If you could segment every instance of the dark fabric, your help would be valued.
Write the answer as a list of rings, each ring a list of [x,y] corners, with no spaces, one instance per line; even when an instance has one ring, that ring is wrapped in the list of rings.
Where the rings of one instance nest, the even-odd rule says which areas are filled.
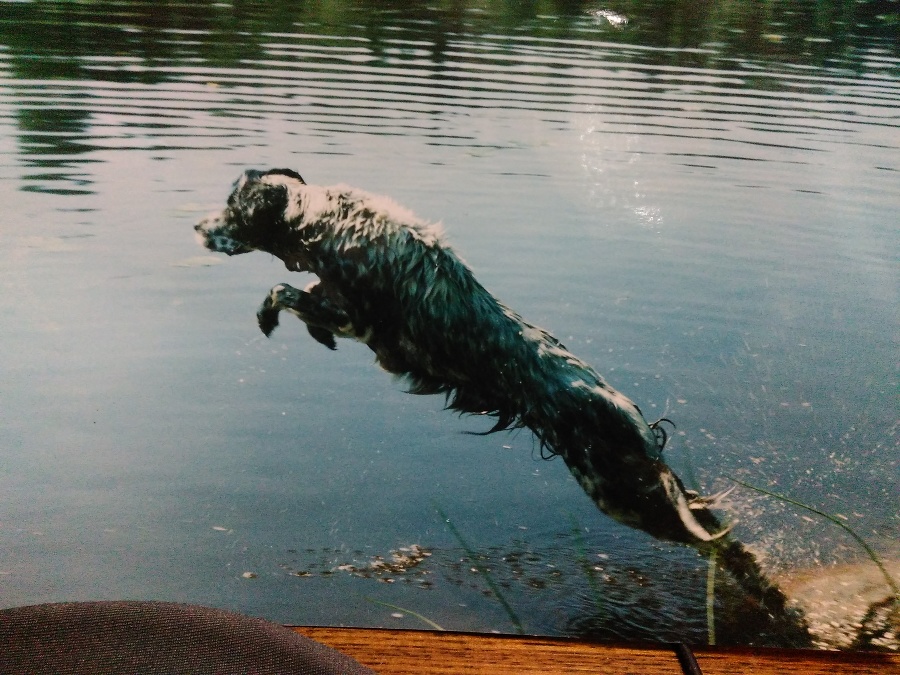
[[[250,674],[289,673],[324,675],[374,673],[342,653],[276,624],[220,610],[176,603],[121,601],[48,604],[0,610],[0,674],[52,673],[63,675],[94,675],[108,673]]]

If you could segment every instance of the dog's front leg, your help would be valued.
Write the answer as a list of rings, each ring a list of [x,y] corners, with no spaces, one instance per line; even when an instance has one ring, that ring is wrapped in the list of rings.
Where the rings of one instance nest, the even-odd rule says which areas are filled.
[[[318,341],[331,349],[336,349],[334,334],[344,335],[352,333],[352,322],[348,314],[320,293],[316,293],[317,285],[313,284],[306,290],[301,291],[287,284],[280,284],[273,287],[261,305],[257,313],[260,329],[268,337],[279,323],[278,315],[280,311],[285,310],[295,315],[306,323],[310,334]]]

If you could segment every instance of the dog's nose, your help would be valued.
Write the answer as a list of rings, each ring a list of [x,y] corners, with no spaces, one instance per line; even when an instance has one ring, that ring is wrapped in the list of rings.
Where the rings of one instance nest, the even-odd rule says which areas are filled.
[[[212,231],[216,229],[217,222],[214,218],[206,217],[199,221],[193,228],[198,235],[204,236],[208,236]]]

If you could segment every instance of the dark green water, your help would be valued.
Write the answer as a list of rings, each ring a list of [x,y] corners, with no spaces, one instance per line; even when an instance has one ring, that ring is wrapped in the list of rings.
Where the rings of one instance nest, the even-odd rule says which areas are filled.
[[[527,433],[482,438],[460,433],[485,425],[442,412],[440,400],[410,396],[373,365],[368,349],[350,343],[331,354],[290,323],[266,341],[253,317],[262,295],[277,281],[304,285],[265,255],[220,260],[196,246],[190,226],[207,211],[220,207],[232,182],[246,167],[292,166],[312,183],[346,183],[390,196],[443,226],[486,287],[527,318],[551,331],[654,417],[666,415],[679,425],[667,459],[706,491],[725,488],[730,474],[840,515],[888,558],[898,537],[898,214],[900,205],[900,58],[896,2],[607,2],[268,2],[4,2],[0,2],[0,364],[0,606],[89,598],[153,598],[205,603],[289,622],[422,627],[372,599],[414,610],[451,629],[506,630],[512,625],[435,509],[444,510],[492,571],[528,631],[553,634],[595,631],[606,637],[706,641],[705,563],[690,551],[656,542],[609,521],[590,504],[560,462],[543,462]],[[742,489],[729,505],[738,536],[756,547],[774,574],[791,575],[865,560],[844,532],[805,513]],[[384,584],[340,569],[415,543],[434,552],[421,566]],[[728,642],[760,642],[754,628],[726,618],[738,603],[722,592],[722,629]]]

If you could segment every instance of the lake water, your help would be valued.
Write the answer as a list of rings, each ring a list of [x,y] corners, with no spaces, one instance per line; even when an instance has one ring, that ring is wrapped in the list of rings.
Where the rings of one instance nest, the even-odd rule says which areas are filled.
[[[204,213],[220,207],[243,168],[292,167],[313,184],[346,183],[391,197],[445,227],[450,240],[488,288],[527,319],[552,331],[651,417],[669,416],[678,426],[666,458],[687,482],[712,492],[740,479],[837,515],[886,559],[898,559],[898,307],[900,240],[900,57],[897,9],[891,3],[459,2],[267,2],[0,2],[0,428],[0,606],[78,599],[148,598],[203,603],[291,623],[426,627],[409,609],[449,629],[510,631],[514,625],[478,568],[488,572],[527,632],[706,642],[706,562],[692,550],[662,543],[610,521],[590,503],[560,461],[543,462],[528,432],[472,437],[486,422],[445,413],[440,398],[411,396],[377,367],[365,346],[345,342],[329,353],[291,321],[266,340],[256,327],[255,308],[275,282],[306,283],[263,253],[226,260],[198,248],[191,227]],[[878,570],[843,529],[801,508],[740,487],[727,505],[736,530],[783,582],[849,568],[878,580]],[[736,604],[721,596],[719,642],[778,643],[727,617]],[[432,553],[407,569],[371,574],[369,561],[415,545]],[[841,627],[858,620],[862,610],[844,598],[833,613]],[[797,601],[815,616],[823,603],[798,591]],[[820,644],[840,643],[820,629]]]

